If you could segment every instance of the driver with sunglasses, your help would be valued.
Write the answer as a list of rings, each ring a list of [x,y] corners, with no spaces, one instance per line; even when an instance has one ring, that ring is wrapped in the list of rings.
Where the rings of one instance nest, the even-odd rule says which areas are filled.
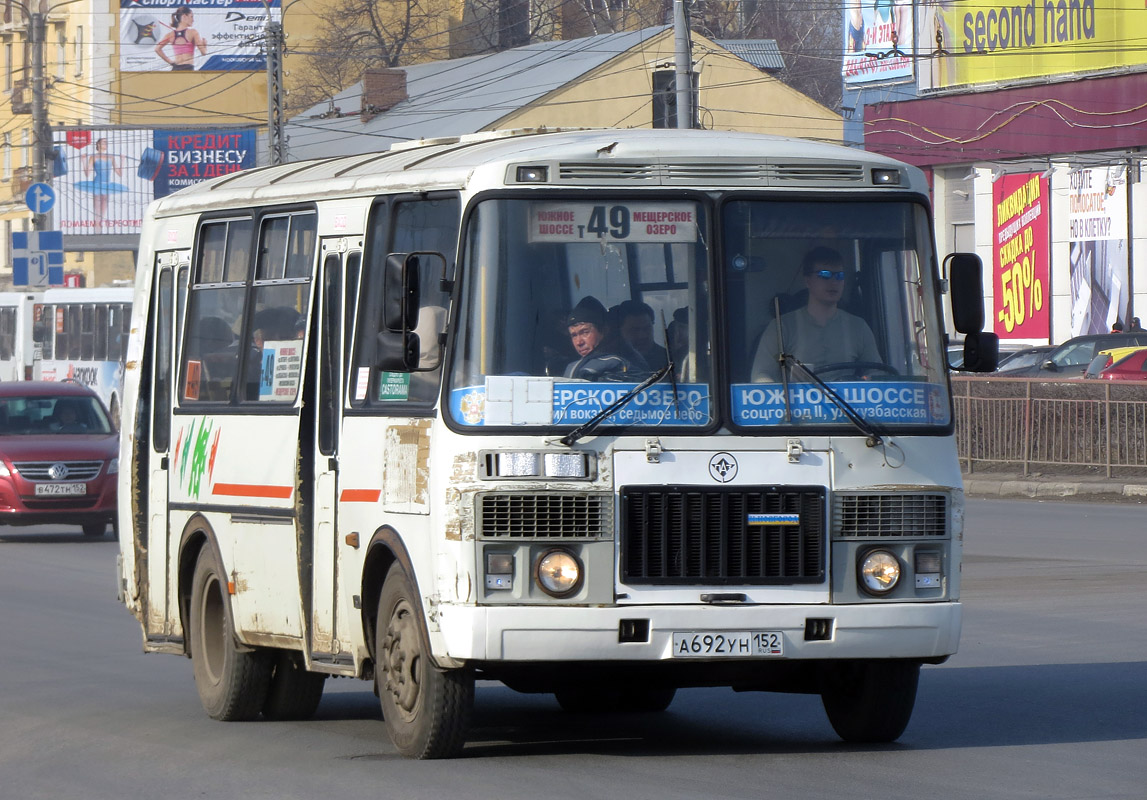
[[[837,307],[843,295],[846,274],[840,252],[828,247],[818,246],[809,251],[802,261],[802,275],[808,291],[808,305],[782,315],[781,322],[785,351],[814,370],[830,365],[841,366],[856,362],[881,362],[872,331],[864,320]],[[776,318],[769,322],[758,344],[751,375],[754,382],[780,381]],[[766,311],[771,317],[773,312],[771,308]]]

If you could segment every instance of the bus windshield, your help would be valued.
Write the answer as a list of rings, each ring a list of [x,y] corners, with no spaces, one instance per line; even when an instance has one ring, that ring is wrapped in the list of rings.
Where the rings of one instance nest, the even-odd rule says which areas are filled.
[[[450,396],[451,419],[461,426],[582,425],[672,360],[674,367],[662,380],[613,412],[604,422],[611,425],[702,426],[710,423],[710,362],[707,271],[710,259],[703,205],[689,198],[615,197],[567,199],[490,199],[476,205],[463,250],[468,266]]]
[[[733,424],[741,426],[829,426],[850,424],[841,402],[832,402],[820,383],[825,383],[865,421],[882,426],[947,425],[951,419],[933,278],[928,215],[922,206],[904,202],[849,201],[734,200],[724,204],[721,219],[730,360],[730,406]]]
[[[719,250],[707,240],[707,201],[677,195],[671,198],[489,199],[476,205],[464,244],[467,267],[450,396],[450,417],[460,426],[577,426],[592,419],[669,361],[674,365],[664,378],[608,415],[605,425],[704,426],[715,420],[714,387],[727,397],[728,423],[749,432],[769,433],[780,427],[851,428],[850,415],[880,427],[947,426],[951,418],[935,293],[929,220],[925,207],[904,201],[729,198],[718,207]],[[709,290],[720,285],[724,334],[714,339]],[[708,268],[720,252],[720,281],[710,281]],[[728,359],[713,358],[715,339]]]

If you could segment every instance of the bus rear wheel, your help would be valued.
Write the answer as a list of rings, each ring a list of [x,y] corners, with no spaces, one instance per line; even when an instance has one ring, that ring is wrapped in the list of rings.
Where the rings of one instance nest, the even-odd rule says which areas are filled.
[[[913,710],[917,691],[920,663],[911,661],[877,660],[845,663],[832,667],[821,693],[822,702],[830,722],[840,738],[851,743],[888,743],[896,740],[906,728]]]
[[[322,697],[326,678],[325,674],[306,671],[305,661],[301,653],[289,651],[280,651],[275,655],[269,687],[262,712],[265,719],[273,721],[304,720],[311,718],[317,709]]]
[[[394,563],[387,574],[379,599],[375,656],[379,698],[385,724],[393,744],[403,756],[420,759],[450,758],[457,755],[463,747],[473,703],[474,677],[470,670],[442,670],[432,663],[413,584],[400,565]]]
[[[190,645],[195,683],[204,709],[211,718],[222,721],[245,721],[257,718],[264,706],[273,666],[265,653],[255,650],[241,649],[236,641],[227,607],[227,579],[217,559],[209,548],[203,548],[197,560],[191,589],[190,624]]]

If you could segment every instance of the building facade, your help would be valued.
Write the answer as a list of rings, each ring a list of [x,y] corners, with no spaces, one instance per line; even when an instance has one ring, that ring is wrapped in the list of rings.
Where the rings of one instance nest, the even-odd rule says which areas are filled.
[[[1045,0],[990,7],[964,0],[845,9],[843,74],[846,103],[852,111],[844,126],[847,140],[920,166],[932,174],[938,237],[943,250],[975,250],[984,261],[988,319],[1002,339],[1056,343],[1083,333],[1105,332],[1147,312],[1147,189],[1141,179],[1147,144],[1147,54],[1141,44],[1147,24],[1141,9],[1127,0],[1098,4],[1090,0]]]

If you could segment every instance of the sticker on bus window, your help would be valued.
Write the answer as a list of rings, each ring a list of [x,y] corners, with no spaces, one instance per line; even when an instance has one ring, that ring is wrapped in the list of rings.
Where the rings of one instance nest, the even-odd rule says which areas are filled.
[[[380,373],[377,401],[398,401],[407,400],[409,396],[411,375],[407,373],[385,372]]]
[[[201,362],[196,360],[187,361],[184,398],[185,400],[199,400],[200,396],[200,386],[202,370]]]
[[[451,394],[452,417],[461,424],[474,426],[493,425],[582,424],[635,389],[638,384],[612,383],[565,382],[547,378],[488,376],[485,385],[454,389]],[[676,397],[671,387],[661,385],[649,387],[621,406],[603,421],[603,425],[704,425],[711,420],[708,387],[704,384],[678,384]],[[542,390],[549,394],[543,398],[539,394]]]
[[[300,380],[302,359],[302,341],[297,339],[277,341],[267,341],[263,343],[259,396],[259,401],[292,401],[296,396]]]
[[[357,371],[354,398],[357,401],[362,401],[366,399],[369,384],[370,372],[370,367],[360,367]]]
[[[943,386],[927,383],[898,381],[864,382],[833,382],[831,386],[861,417],[878,424],[910,423],[944,425],[951,421]],[[734,422],[743,426],[760,426],[783,425],[792,422],[803,424],[847,424],[848,420],[842,410],[828,398],[820,387],[811,384],[789,383],[789,403],[785,402],[784,387],[780,384],[733,384],[732,389],[732,411]]]
[[[693,242],[697,240],[697,207],[691,203],[658,203],[642,202],[620,203],[558,202],[531,203],[528,236],[529,243],[622,242],[642,243]]]

